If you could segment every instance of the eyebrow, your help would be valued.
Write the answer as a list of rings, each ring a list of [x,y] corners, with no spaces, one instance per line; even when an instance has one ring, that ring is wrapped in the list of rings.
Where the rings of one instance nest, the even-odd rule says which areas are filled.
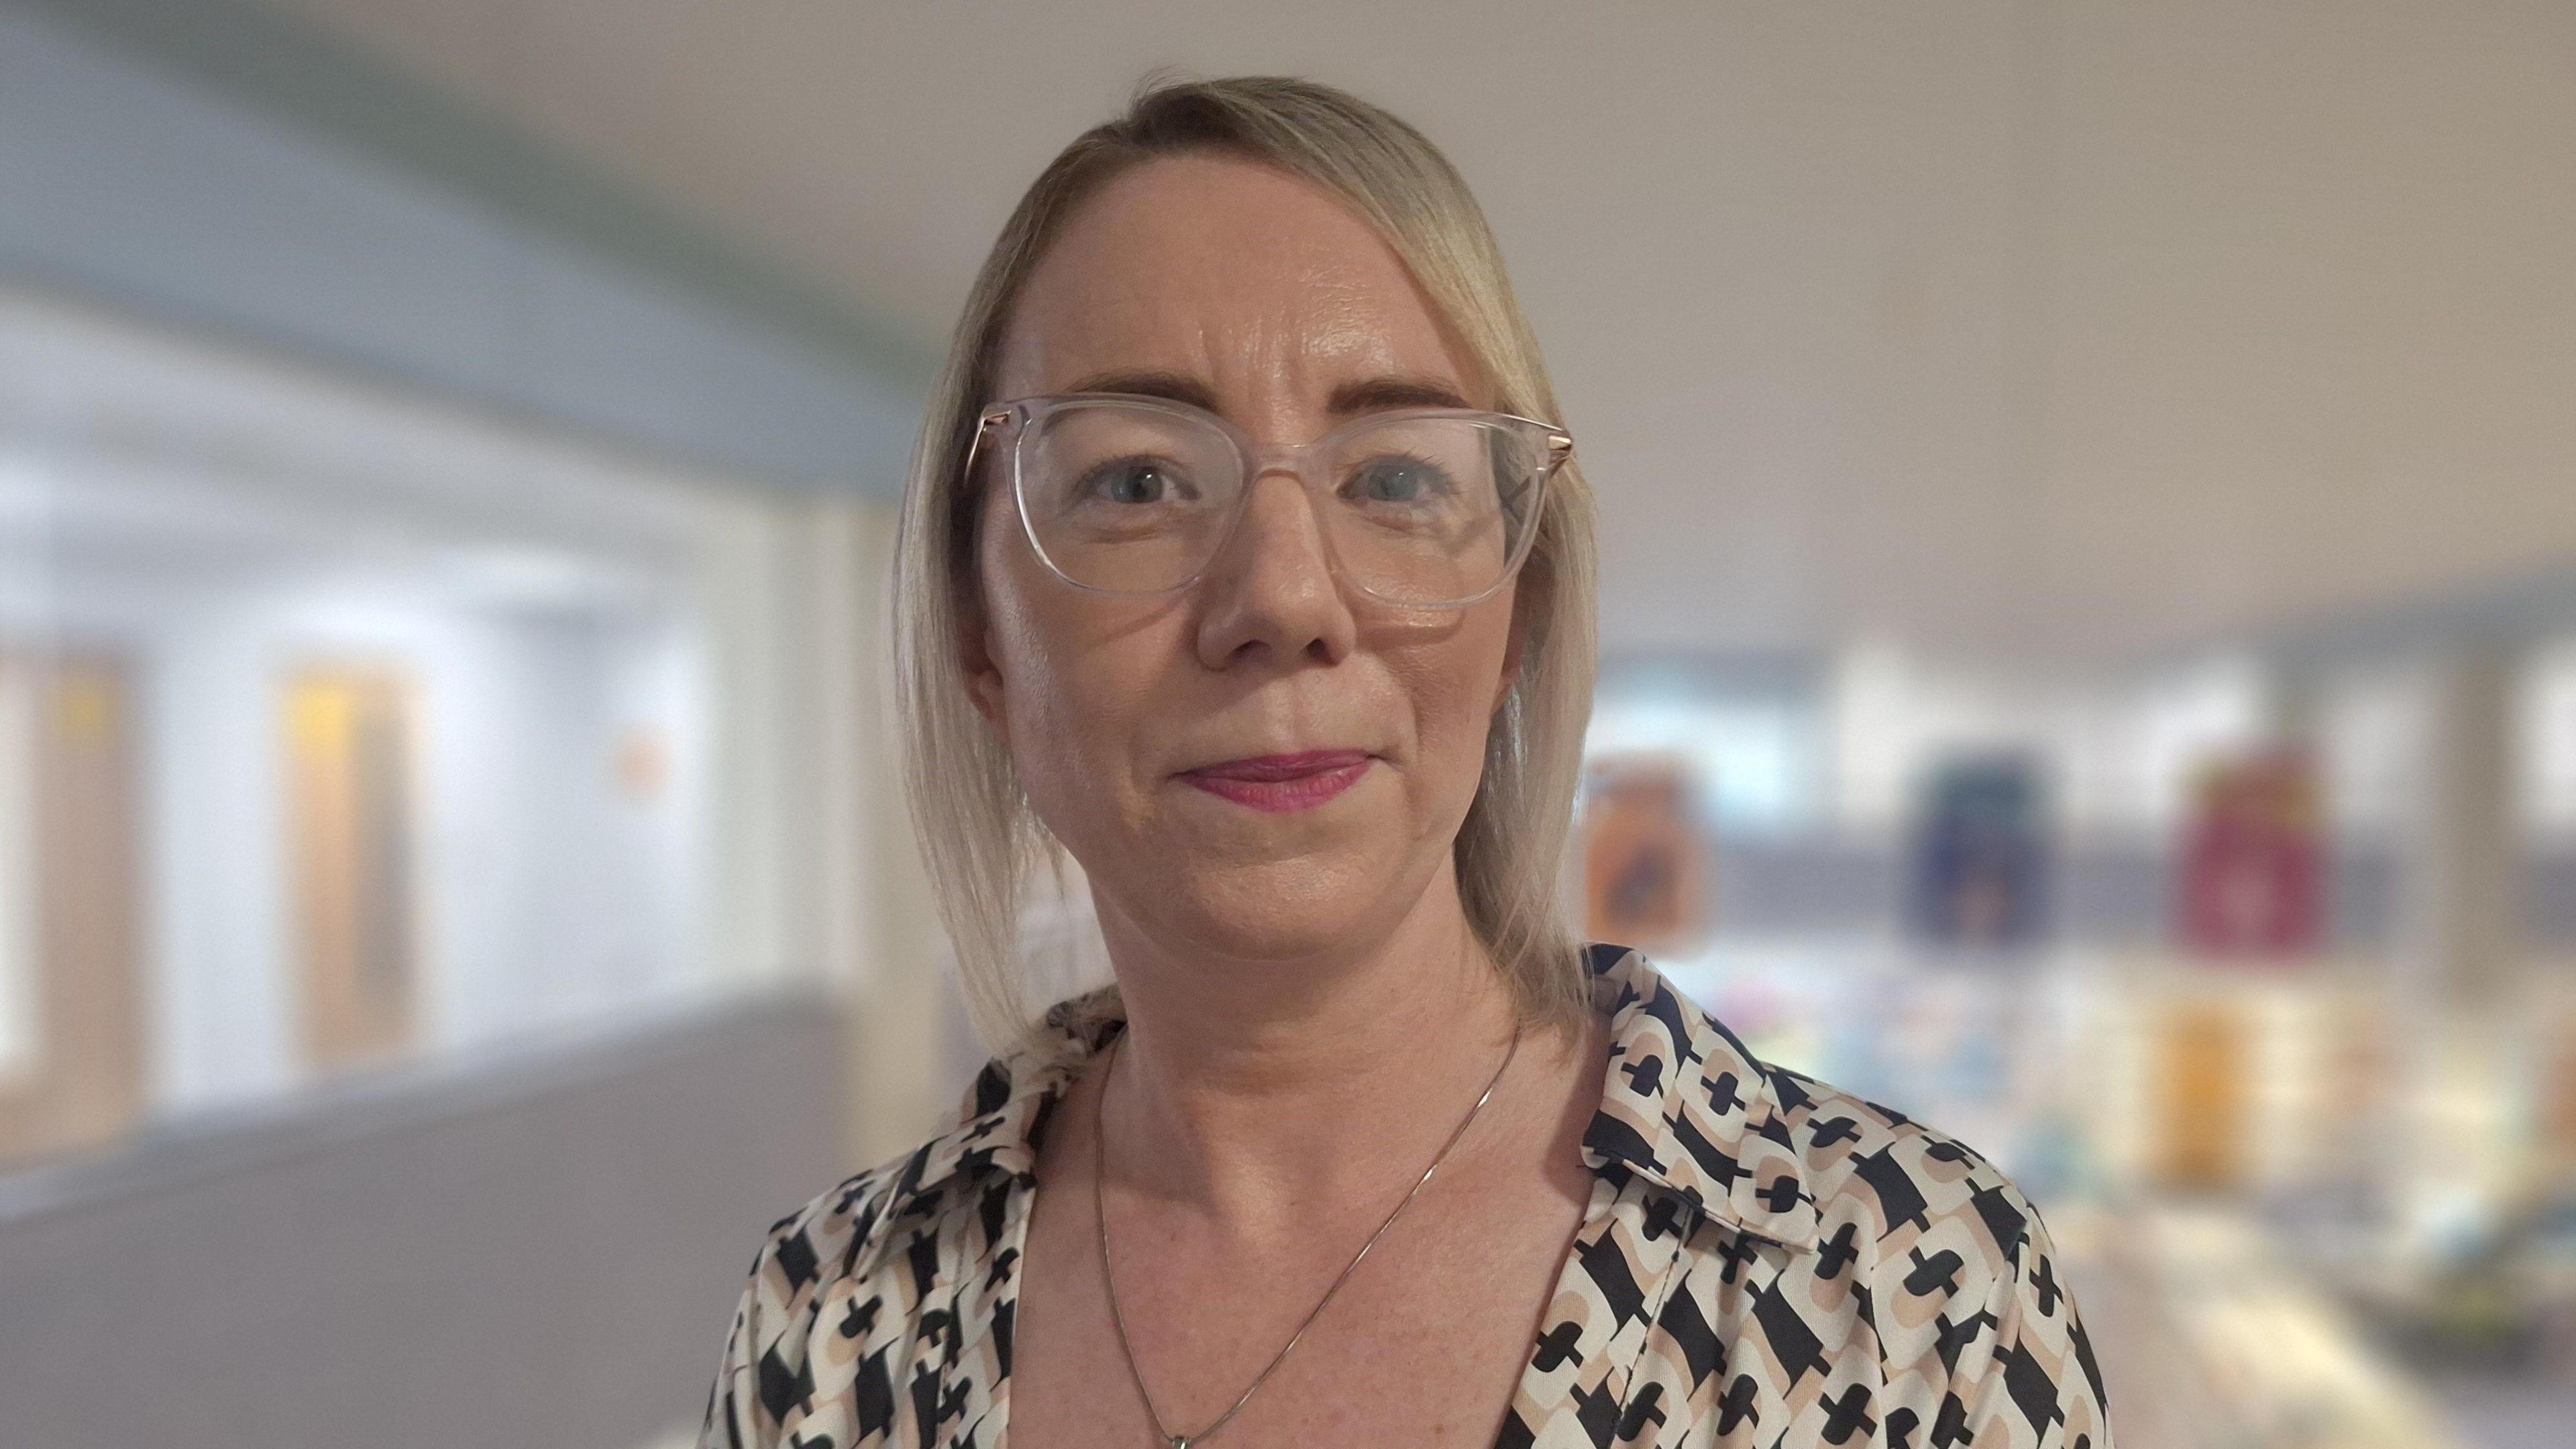
[[[1467,409],[1473,407],[1452,384],[1425,376],[1385,375],[1349,381],[1336,386],[1328,397],[1327,410],[1337,417],[1374,411],[1418,407]],[[1066,390],[1079,393],[1112,393],[1163,398],[1215,412],[1221,411],[1214,390],[1198,379],[1179,373],[1157,370],[1121,370],[1088,375]]]
[[[1072,393],[1108,393],[1155,397],[1191,405],[1212,412],[1217,411],[1217,400],[1212,389],[1197,379],[1178,373],[1154,370],[1120,370],[1088,375],[1065,390]]]
[[[1467,409],[1472,406],[1453,385],[1429,377],[1388,375],[1351,381],[1334,388],[1327,406],[1334,415],[1350,415],[1370,411],[1422,407]]]

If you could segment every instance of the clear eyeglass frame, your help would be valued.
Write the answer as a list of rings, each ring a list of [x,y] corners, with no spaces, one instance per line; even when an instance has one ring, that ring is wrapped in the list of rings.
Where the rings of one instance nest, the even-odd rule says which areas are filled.
[[[1028,396],[995,404],[980,414],[964,460],[963,475],[971,481],[989,438],[1008,433],[1009,489],[1023,538],[1052,575],[1068,586],[1087,593],[1124,598],[1155,598],[1181,593],[1197,583],[1225,552],[1239,526],[1256,480],[1281,469],[1296,477],[1320,516],[1334,485],[1314,464],[1359,432],[1412,420],[1434,418],[1463,420],[1485,428],[1518,432],[1534,443],[1523,524],[1493,580],[1469,596],[1435,601],[1404,597],[1372,587],[1345,563],[1332,526],[1321,529],[1326,561],[1335,579],[1374,600],[1415,609],[1464,609],[1491,597],[1515,576],[1531,550],[1543,519],[1548,487],[1573,454],[1573,437],[1555,424],[1507,413],[1436,407],[1382,410],[1359,415],[1304,444],[1259,445],[1223,416],[1185,402],[1148,395],[1116,393],[1065,393]],[[1179,422],[1206,428],[1227,440],[1240,467],[1242,481],[1205,557],[1185,578],[1166,586],[1142,589],[1109,588],[1075,579],[1050,553],[1031,514],[1026,492],[1026,446],[1050,416],[1067,410],[1112,405],[1161,413]]]

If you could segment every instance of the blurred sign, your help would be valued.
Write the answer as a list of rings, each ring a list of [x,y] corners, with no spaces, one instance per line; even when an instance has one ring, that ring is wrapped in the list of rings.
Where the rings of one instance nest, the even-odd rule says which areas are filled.
[[[2021,944],[2036,940],[2043,928],[2044,848],[2039,780],[2033,763],[2016,755],[1955,759],[1936,768],[1926,782],[1912,856],[1912,919],[1920,936],[1938,943],[1983,946]]]
[[[2321,945],[2321,851],[2317,786],[2312,761],[2300,749],[2279,747],[2212,763],[2197,778],[2192,816],[2185,828],[2179,877],[2177,934],[2185,948],[2214,955],[2295,955],[2313,952]]]
[[[1656,754],[1607,758],[1594,764],[1583,828],[1588,937],[1674,955],[1695,951],[1705,938],[1712,881],[1710,853],[1693,807],[1693,780],[1680,760]]]

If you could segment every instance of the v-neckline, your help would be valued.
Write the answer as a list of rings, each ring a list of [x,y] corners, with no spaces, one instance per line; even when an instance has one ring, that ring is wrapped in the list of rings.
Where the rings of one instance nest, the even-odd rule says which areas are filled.
[[[1526,1449],[1547,1426],[1529,1423],[1522,1406],[1543,1406],[1570,1397],[1560,1378],[1570,1369],[1615,1404],[1623,1398],[1641,1343],[1615,1363],[1607,1358],[1624,1323],[1620,1314],[1586,1314],[1582,1320],[1553,1321],[1555,1304],[1596,1297],[1603,1251],[1618,1252],[1608,1241],[1624,1207],[1634,1207],[1637,1196],[1635,1178],[1615,1165],[1597,1169],[1586,1163],[1590,1184],[1583,1213],[1551,1278],[1547,1297],[1539,1304],[1539,1330],[1522,1353],[1520,1371],[1495,1433],[1492,1449]],[[983,1315],[988,1321],[1007,1319],[1015,1325],[1028,1259],[1028,1238],[1040,1190],[1034,1161],[1042,1155],[1045,1132],[1069,1100],[1081,1066],[1107,1049],[1112,1033],[1102,1036],[1084,1056],[1058,1065],[1035,1110],[1030,1137],[1030,1170],[1013,1180],[1007,1235],[996,1251],[1008,1259],[1003,1290]],[[970,1441],[975,1449],[1009,1449],[1014,1372],[1003,1375],[994,1386],[994,1401],[981,1423],[992,1428],[992,1439]],[[1651,1283],[1667,1271],[1685,1233],[1669,1230],[1658,1235],[1649,1230],[1649,1240],[1666,1244],[1639,1275]],[[1615,1033],[1603,1064],[1605,1074],[1617,1070]]]

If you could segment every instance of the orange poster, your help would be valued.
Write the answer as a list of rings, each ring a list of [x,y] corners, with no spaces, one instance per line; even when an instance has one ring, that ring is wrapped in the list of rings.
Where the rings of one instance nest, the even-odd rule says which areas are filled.
[[[1583,828],[1588,936],[1592,939],[1672,954],[1695,949],[1707,932],[1712,877],[1710,854],[1692,803],[1691,779],[1682,763],[1653,755],[1608,760],[1595,765]]]

